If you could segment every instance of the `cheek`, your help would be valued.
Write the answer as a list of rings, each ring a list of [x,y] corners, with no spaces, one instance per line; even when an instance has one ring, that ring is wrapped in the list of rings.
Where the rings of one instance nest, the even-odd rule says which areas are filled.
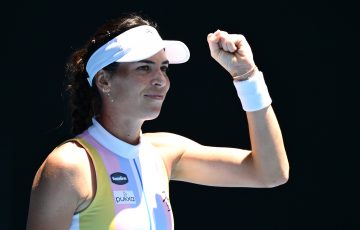
[[[128,86],[125,84],[119,84],[115,86],[117,87],[112,87],[114,88],[112,93],[111,93],[113,97],[115,97],[117,99],[125,99],[131,97],[131,92],[134,92],[131,89],[130,85]]]

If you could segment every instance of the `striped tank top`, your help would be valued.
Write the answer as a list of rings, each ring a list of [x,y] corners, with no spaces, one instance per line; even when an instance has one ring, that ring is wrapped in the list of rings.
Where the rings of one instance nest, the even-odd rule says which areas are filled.
[[[73,216],[70,230],[149,230],[170,230],[174,229],[174,224],[172,211],[169,197],[167,172],[160,156],[155,150],[153,146],[142,136],[138,145],[131,145],[116,138],[108,132],[93,118],[93,125],[83,133],[72,140],[83,146],[87,151],[93,162],[96,173],[97,188],[95,196],[91,204],[84,210],[78,213]]]

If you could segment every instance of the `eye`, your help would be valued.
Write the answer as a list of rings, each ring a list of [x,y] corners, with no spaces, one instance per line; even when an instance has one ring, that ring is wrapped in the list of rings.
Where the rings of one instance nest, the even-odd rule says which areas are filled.
[[[142,65],[142,66],[137,67],[137,70],[148,71],[150,70],[150,66],[146,65]]]
[[[168,73],[169,69],[169,66],[162,66],[161,68],[162,72],[167,73]]]

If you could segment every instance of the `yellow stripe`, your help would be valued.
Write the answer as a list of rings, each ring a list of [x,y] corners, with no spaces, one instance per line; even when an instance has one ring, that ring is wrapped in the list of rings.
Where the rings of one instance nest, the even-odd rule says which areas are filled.
[[[109,230],[110,224],[114,218],[115,213],[115,209],[114,205],[110,179],[102,159],[97,150],[85,140],[81,138],[75,138],[71,141],[76,141],[84,147],[91,158],[95,168],[96,173],[97,189],[94,199],[90,205],[90,206],[80,213],[80,230],[86,229],[87,230]]]

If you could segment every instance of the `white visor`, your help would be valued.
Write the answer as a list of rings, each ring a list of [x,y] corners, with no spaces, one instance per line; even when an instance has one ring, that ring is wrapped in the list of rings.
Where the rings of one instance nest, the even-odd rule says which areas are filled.
[[[162,40],[162,39],[155,28],[147,25],[142,25],[128,30],[114,38],[94,52],[87,62],[86,69],[89,76],[88,80],[91,87],[92,81],[97,72],[108,65],[114,62],[134,62],[146,59],[154,55],[162,49],[165,49],[166,56],[170,64],[179,64],[188,61],[190,57],[190,53],[188,47],[183,42],[174,40]]]

